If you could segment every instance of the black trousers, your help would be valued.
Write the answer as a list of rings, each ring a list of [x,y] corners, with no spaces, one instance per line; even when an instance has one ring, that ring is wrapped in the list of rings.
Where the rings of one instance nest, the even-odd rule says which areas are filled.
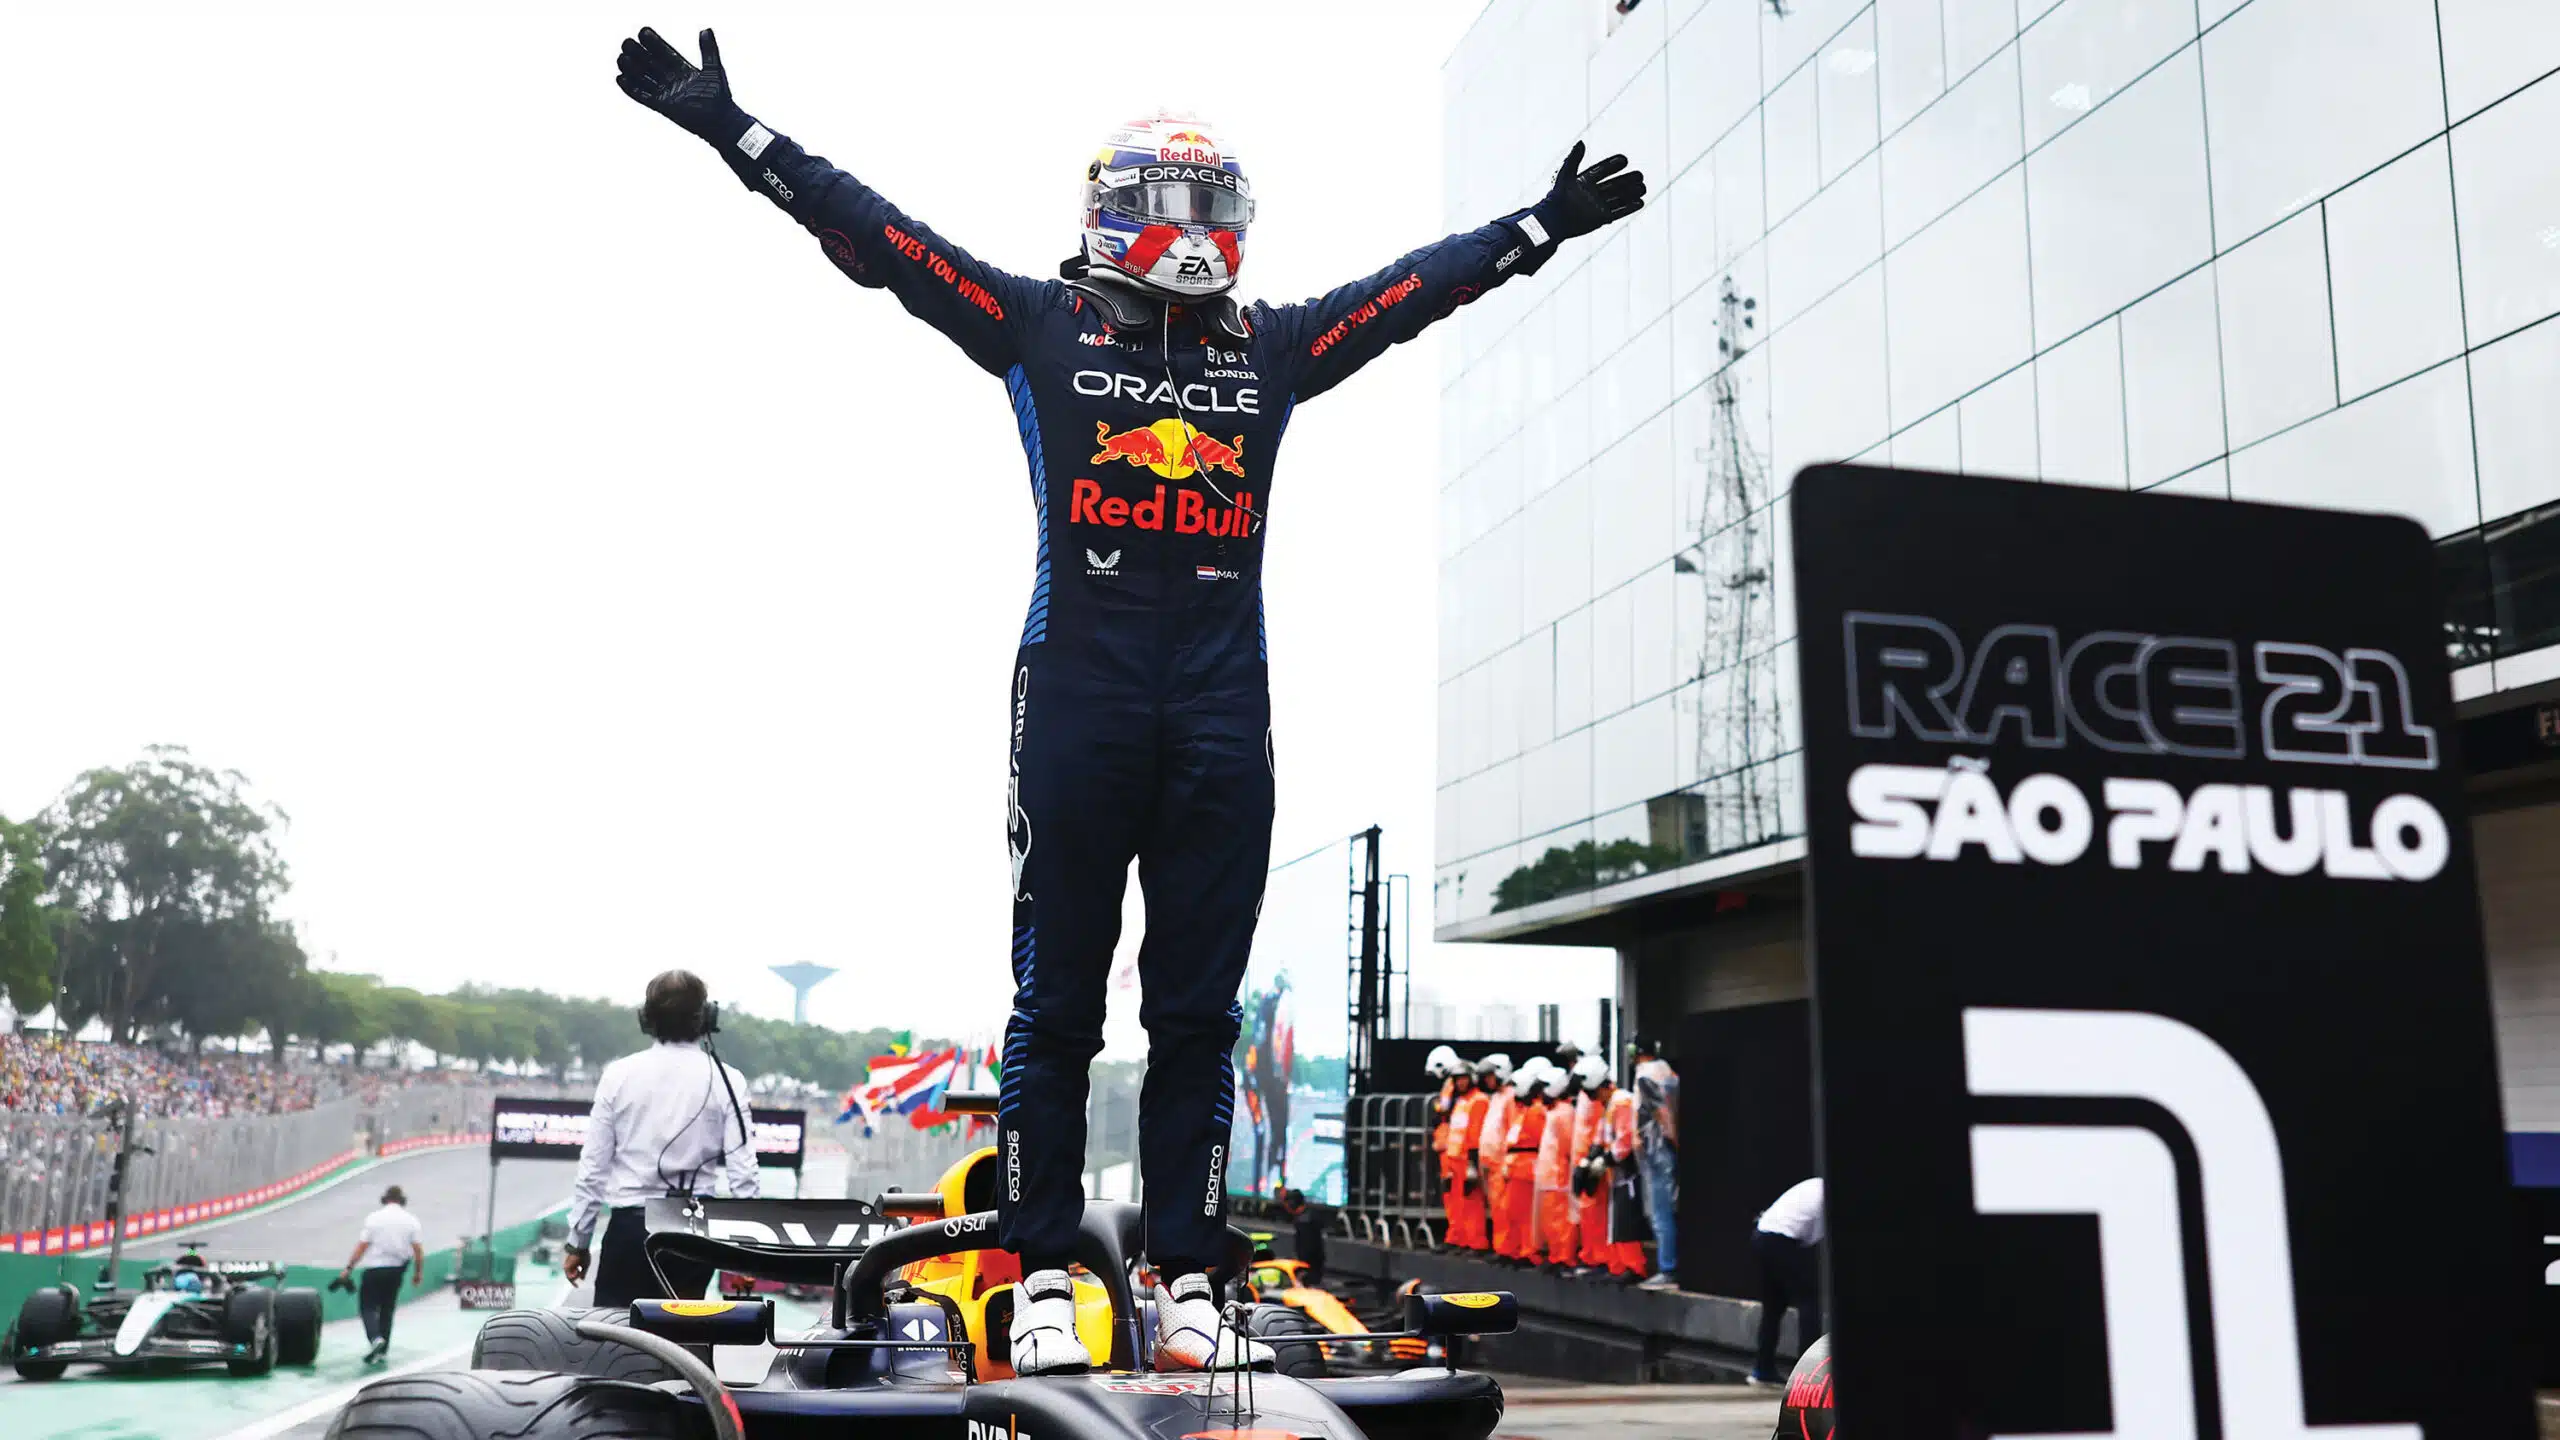
[[[669,1283],[662,1285],[644,1253],[645,1213],[640,1207],[613,1210],[596,1248],[593,1293],[593,1305],[623,1307],[638,1298],[699,1298],[711,1282],[715,1266],[665,1257],[660,1262]]]
[[[1823,1332],[1817,1249],[1772,1232],[1755,1230],[1752,1244],[1759,1264],[1761,1312],[1754,1373],[1767,1377],[1777,1377],[1776,1354],[1783,1317],[1790,1303],[1800,1311],[1799,1345],[1808,1345]]]
[[[391,1336],[403,1276],[410,1267],[404,1264],[366,1267],[360,1274],[358,1297],[359,1318],[368,1341],[387,1343]]]

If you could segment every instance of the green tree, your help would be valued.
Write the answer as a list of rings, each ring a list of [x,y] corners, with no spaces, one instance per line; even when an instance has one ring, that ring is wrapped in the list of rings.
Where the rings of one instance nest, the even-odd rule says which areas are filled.
[[[238,919],[261,924],[288,881],[271,836],[286,820],[281,811],[248,798],[245,776],[201,765],[181,747],[153,746],[131,767],[85,772],[43,817],[44,859],[57,904],[79,916],[78,941],[64,968],[81,973],[65,987],[76,1002],[105,1018],[115,1039],[128,1042],[141,1027],[167,1019],[171,959],[186,943],[185,926]]]
[[[39,1011],[55,1000],[57,951],[53,918],[43,902],[47,882],[38,833],[33,825],[13,825],[0,816],[0,993],[23,1015]]]
[[[290,927],[264,918],[237,916],[208,922],[189,920],[173,923],[161,938],[169,979],[159,1008],[200,1051],[205,1040],[241,1036],[266,1028],[280,1047],[291,1026],[277,1017],[290,1017],[307,976],[307,961]]]
[[[1683,858],[1676,845],[1652,845],[1632,839],[1620,839],[1601,846],[1585,839],[1570,847],[1550,847],[1537,861],[1517,868],[1497,882],[1493,907],[1497,913],[1679,865]]]

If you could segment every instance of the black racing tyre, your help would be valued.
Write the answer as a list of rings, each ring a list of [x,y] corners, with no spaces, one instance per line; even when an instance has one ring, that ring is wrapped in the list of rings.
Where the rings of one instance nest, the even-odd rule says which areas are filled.
[[[12,1334],[13,1357],[32,1347],[57,1343],[77,1337],[80,1321],[80,1310],[77,1293],[68,1285],[57,1285],[29,1294],[22,1303]],[[68,1368],[67,1361],[37,1361],[20,1358],[15,1361],[15,1372],[25,1380],[50,1380],[60,1378]]]
[[[291,1366],[307,1366],[316,1362],[324,1318],[323,1297],[318,1290],[306,1286],[277,1289],[273,1307],[278,1363]]]
[[[225,1301],[223,1327],[226,1346],[247,1348],[245,1355],[237,1352],[226,1363],[232,1376],[245,1378],[263,1376],[271,1372],[277,1362],[279,1348],[275,1314],[277,1291],[262,1287],[250,1287],[235,1291]]]
[[[648,1384],[681,1377],[656,1357],[630,1347],[593,1341],[575,1332],[575,1323],[582,1318],[620,1325],[629,1323],[629,1310],[621,1306],[591,1309],[518,1309],[499,1312],[484,1323],[474,1343],[470,1367],[476,1370],[553,1372]]]
[[[1284,1304],[1256,1304],[1247,1312],[1246,1329],[1256,1337],[1279,1336],[1328,1335],[1326,1328],[1302,1313]],[[1323,1378],[1330,1373],[1324,1345],[1292,1343],[1273,1346],[1277,1373],[1301,1379]]]
[[[379,1380],[365,1386],[331,1423],[328,1440],[484,1440],[497,1435],[517,1440],[696,1440],[685,1401],[666,1391],[588,1376],[516,1371],[472,1371],[428,1372]]]

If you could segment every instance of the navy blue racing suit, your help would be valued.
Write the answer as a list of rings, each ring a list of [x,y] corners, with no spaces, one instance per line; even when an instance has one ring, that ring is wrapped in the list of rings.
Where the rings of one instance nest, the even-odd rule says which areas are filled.
[[[1006,1033],[1000,1114],[1001,1240],[1033,1270],[1068,1263],[1081,1214],[1088,1064],[1098,1051],[1128,868],[1136,860],[1148,918],[1138,963],[1150,1052],[1140,1107],[1149,1255],[1171,1275],[1222,1258],[1238,1000],[1268,866],[1275,789],[1260,574],[1276,452],[1292,411],[1506,277],[1536,269],[1554,249],[1540,226],[1511,217],[1423,248],[1368,277],[1300,305],[1170,304],[1096,282],[1028,279],[985,265],[904,214],[855,178],[757,124],[721,152],[741,179],[814,234],[828,258],[860,285],[885,289],[1005,385],[1024,450],[1039,533],[1031,600],[1009,689],[1014,1000]]]

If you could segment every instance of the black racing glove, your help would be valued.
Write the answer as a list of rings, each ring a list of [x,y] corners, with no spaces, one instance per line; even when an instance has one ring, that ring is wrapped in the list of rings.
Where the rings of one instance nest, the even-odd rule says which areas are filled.
[[[734,103],[712,29],[702,29],[698,40],[703,62],[698,68],[653,30],[644,26],[635,38],[622,41],[618,62],[617,84],[627,95],[708,143],[723,147],[737,141],[754,122]]]
[[[1530,212],[1548,233],[1555,242],[1594,232],[1643,208],[1646,190],[1642,172],[1629,170],[1625,154],[1612,155],[1583,170],[1578,168],[1585,153],[1585,143],[1577,141],[1562,163],[1549,193]]]

